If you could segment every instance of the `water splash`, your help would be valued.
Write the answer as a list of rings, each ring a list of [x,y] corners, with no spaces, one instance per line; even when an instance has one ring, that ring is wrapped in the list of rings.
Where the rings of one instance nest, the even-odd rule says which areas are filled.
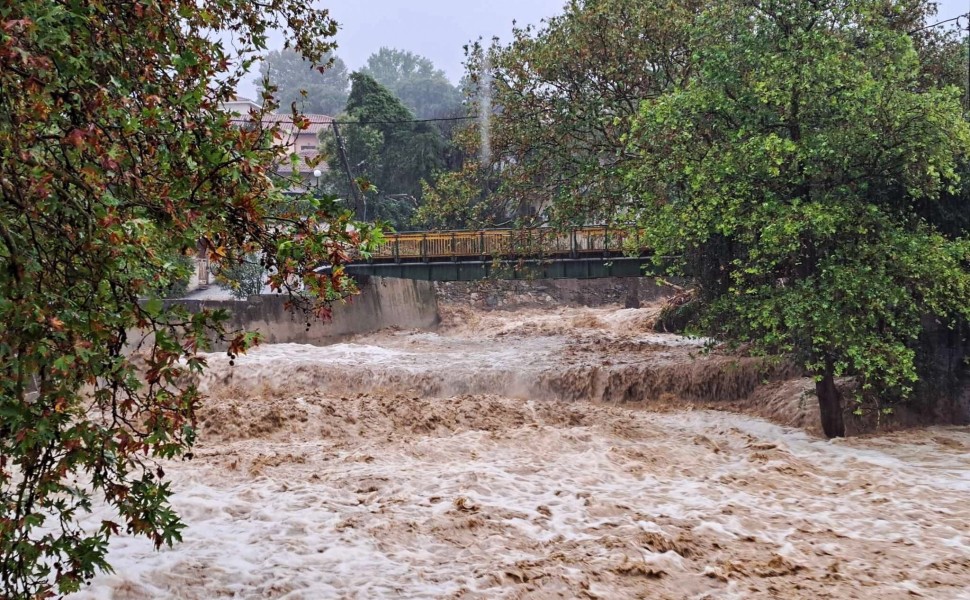
[[[491,141],[490,134],[492,107],[492,66],[490,56],[486,53],[484,59],[482,72],[478,87],[479,103],[479,109],[478,113],[480,140],[480,161],[483,166],[489,164],[491,160]]]

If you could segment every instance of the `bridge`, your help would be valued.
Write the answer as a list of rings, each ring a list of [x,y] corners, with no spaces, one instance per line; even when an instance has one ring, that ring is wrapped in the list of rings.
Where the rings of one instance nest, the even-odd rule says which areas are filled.
[[[469,281],[489,278],[510,279],[529,279],[635,277],[643,274],[643,268],[652,262],[643,245],[626,231],[602,226],[563,230],[552,228],[464,230],[425,232],[406,232],[385,235],[386,241],[375,250],[369,258],[351,263],[346,268],[348,274],[441,281]]]

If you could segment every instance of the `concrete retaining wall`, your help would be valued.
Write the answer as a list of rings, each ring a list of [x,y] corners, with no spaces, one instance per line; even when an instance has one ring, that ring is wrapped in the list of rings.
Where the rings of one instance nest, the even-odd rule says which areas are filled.
[[[228,309],[232,314],[230,328],[261,332],[263,343],[294,343],[316,345],[331,344],[354,335],[372,332],[387,328],[424,329],[434,328],[439,322],[436,294],[432,285],[428,282],[399,279],[358,278],[361,293],[345,302],[333,304],[333,320],[326,323],[312,318],[308,330],[306,317],[302,313],[289,311],[285,309],[286,298],[282,295],[251,296],[247,301],[219,300],[184,300],[178,301],[194,313],[203,309]]]

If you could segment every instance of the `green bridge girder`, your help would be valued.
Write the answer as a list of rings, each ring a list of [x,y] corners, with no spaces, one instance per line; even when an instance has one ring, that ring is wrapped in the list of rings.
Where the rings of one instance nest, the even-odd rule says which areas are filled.
[[[651,257],[605,256],[576,258],[562,257],[539,259],[514,259],[498,260],[460,259],[441,261],[418,261],[404,262],[380,261],[351,263],[345,266],[346,272],[353,276],[367,276],[437,281],[473,281],[487,279],[531,280],[536,279],[593,279],[615,277],[637,277],[645,275],[644,270],[653,264]]]

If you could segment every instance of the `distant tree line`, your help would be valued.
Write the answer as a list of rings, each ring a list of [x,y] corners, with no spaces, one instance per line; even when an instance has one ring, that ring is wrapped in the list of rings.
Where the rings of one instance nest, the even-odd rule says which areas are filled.
[[[288,50],[270,52],[262,63],[260,81],[267,80],[274,88],[280,111],[289,112],[294,106],[305,112],[332,115],[341,123],[344,152],[342,156],[333,131],[321,133],[322,148],[328,171],[322,181],[325,190],[355,204],[360,217],[382,221],[397,229],[412,227],[414,214],[422,203],[422,184],[453,162],[457,147],[451,138],[455,128],[448,119],[466,114],[461,93],[429,59],[407,51],[381,47],[357,73],[349,73],[344,61],[332,55],[330,66],[321,73],[314,69],[295,52]]]

